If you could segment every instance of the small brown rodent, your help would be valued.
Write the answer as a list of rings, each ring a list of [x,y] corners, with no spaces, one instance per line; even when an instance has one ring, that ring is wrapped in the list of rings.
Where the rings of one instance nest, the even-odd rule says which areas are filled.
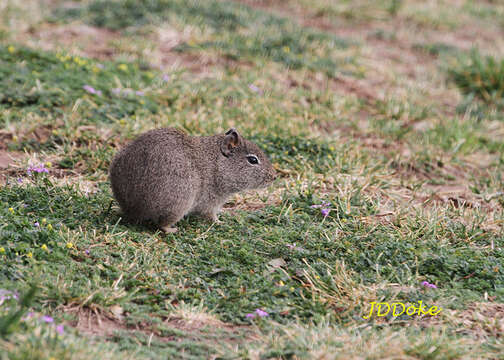
[[[210,220],[217,220],[217,214],[230,195],[243,190],[265,187],[276,178],[275,171],[265,154],[253,143],[241,137],[233,127],[224,134],[201,137],[193,137],[173,128],[163,128],[146,132],[122,149],[113,159],[110,169],[110,179],[114,196],[120,205],[127,219],[137,223],[147,220],[153,220],[164,232],[175,232],[173,225],[187,214],[196,213]]]

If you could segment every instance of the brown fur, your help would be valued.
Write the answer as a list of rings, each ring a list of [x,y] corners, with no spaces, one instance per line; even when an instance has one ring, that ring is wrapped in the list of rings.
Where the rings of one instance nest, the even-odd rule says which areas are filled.
[[[253,143],[241,137],[234,129],[230,129],[226,134],[203,137],[193,137],[173,128],[164,128],[146,132],[124,148],[115,157],[110,168],[110,179],[114,196],[120,205],[126,217],[133,222],[141,222],[151,220],[157,223],[161,229],[168,232],[177,231],[171,227],[184,216],[190,213],[196,213],[208,219],[216,220],[218,212],[231,194],[244,190],[265,187],[275,179],[275,171],[264,153]],[[260,161],[258,165],[251,164],[246,157],[253,153]]]

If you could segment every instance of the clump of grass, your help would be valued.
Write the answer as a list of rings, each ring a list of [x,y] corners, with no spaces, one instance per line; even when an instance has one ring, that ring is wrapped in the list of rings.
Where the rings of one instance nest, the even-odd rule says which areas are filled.
[[[455,68],[449,70],[449,74],[455,83],[461,90],[465,94],[474,96],[488,103],[502,102],[504,95],[504,60],[499,60],[492,56],[482,56],[475,48],[467,58],[463,59]]]
[[[263,12],[244,5],[228,1],[209,1],[155,0],[139,3],[132,0],[122,0],[113,2],[100,0],[94,0],[86,6],[69,10],[57,10],[55,15],[70,19],[80,19],[96,26],[105,27],[116,30],[163,22],[173,22],[186,23],[211,29],[214,33],[211,40],[191,41],[176,48],[180,51],[200,51],[204,49],[211,49],[223,52],[226,56],[234,59],[243,58],[264,58],[278,62],[292,69],[305,68],[316,71],[321,71],[333,77],[339,72],[357,73],[355,58],[346,54],[342,55],[337,52],[349,47],[348,42],[334,35],[302,27],[292,20]]]
[[[227,346],[221,346],[219,351],[223,356],[232,358],[237,357],[251,359],[267,359],[271,358],[280,359],[357,359],[366,358],[379,359],[383,358],[396,359],[469,359],[478,354],[482,357],[495,355],[499,350],[485,351],[479,342],[451,335],[438,329],[422,330],[416,327],[408,327],[402,330],[382,329],[375,327],[360,328],[352,327],[343,328],[334,326],[328,319],[323,319],[316,324],[291,323],[286,325],[274,324],[261,334],[258,340],[235,347]]]
[[[155,74],[141,68],[141,64],[134,63],[102,62],[61,53],[52,53],[10,45],[0,47],[0,110],[7,109],[23,109],[25,112],[18,112],[18,116],[30,112],[36,112],[43,115],[56,114],[62,115],[65,109],[74,105],[80,98],[79,105],[80,111],[93,122],[100,120],[107,122],[147,111],[156,112],[158,108],[157,101],[144,90],[155,83]]]
[[[456,54],[459,50],[454,46],[446,43],[440,42],[436,42],[432,43],[419,43],[413,44],[412,48],[416,50],[421,51],[433,56],[437,56],[447,54]]]

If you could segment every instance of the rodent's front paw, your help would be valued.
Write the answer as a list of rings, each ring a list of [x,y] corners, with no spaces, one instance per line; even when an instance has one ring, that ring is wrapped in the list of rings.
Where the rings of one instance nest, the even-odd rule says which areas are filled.
[[[160,227],[161,230],[166,233],[175,233],[179,230],[177,229],[179,228],[166,226],[164,227]]]

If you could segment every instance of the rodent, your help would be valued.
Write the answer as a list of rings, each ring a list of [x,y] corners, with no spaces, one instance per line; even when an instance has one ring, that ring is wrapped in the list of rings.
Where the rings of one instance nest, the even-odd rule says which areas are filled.
[[[163,232],[176,232],[175,224],[187,214],[198,214],[212,221],[216,221],[218,213],[230,195],[246,189],[254,189],[266,187],[276,178],[275,170],[266,156],[256,144],[245,139],[232,127],[225,134],[197,137],[189,135],[175,128],[160,128],[143,133],[117,153],[111,164],[109,175],[113,194],[127,219],[138,224],[147,220],[154,221]]]

